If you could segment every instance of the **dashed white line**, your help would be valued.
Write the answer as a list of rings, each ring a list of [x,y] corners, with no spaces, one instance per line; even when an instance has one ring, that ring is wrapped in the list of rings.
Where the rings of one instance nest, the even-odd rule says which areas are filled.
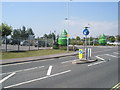
[[[90,66],[96,65],[107,61],[102,61],[95,63],[87,65]]]
[[[104,61],[105,59],[102,58],[98,56],[94,56],[97,58]]]
[[[118,58],[118,57],[113,55],[107,54],[105,54],[105,55]]]
[[[1,75],[9,74],[15,72],[16,73],[24,71],[27,71],[40,68],[43,68],[45,66],[39,66],[41,67],[37,67],[26,69],[16,71],[4,73],[0,74]]]
[[[52,70],[52,66],[50,65],[47,72],[47,75],[50,75]]]
[[[119,54],[118,52],[114,52],[112,53]]]
[[[1,80],[0,79],[0,83],[1,83],[8,79],[17,73],[14,72],[13,73],[9,75]]]
[[[5,88],[10,88],[18,86],[29,83],[33,82],[44,79],[55,76],[67,73],[71,71],[72,70],[68,70],[63,72],[62,72],[51,75],[39,78],[35,79],[29,81],[23,82],[16,84],[4,87]]]
[[[61,64],[68,63],[73,61],[77,61],[78,59],[77,60],[73,60],[61,62]]]

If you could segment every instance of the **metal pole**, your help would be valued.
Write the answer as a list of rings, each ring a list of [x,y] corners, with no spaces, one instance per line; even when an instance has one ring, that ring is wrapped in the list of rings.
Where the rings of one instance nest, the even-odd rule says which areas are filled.
[[[46,40],[45,44],[45,47],[47,47],[47,46],[47,36],[45,42]]]
[[[29,52],[30,50],[30,36],[29,38]]]
[[[89,47],[90,45],[90,36],[89,38]]]
[[[67,29],[68,32],[66,33],[69,33],[69,2],[67,0],[67,15],[68,19],[67,17],[68,23],[68,31]],[[67,52],[69,52],[69,38],[67,34]]]
[[[87,35],[84,36],[86,36],[85,45],[85,58],[87,61]]]
[[[7,36],[5,34],[5,41],[6,49],[5,49],[7,53]]]
[[[18,36],[18,38],[18,52],[19,50],[19,43],[20,41]]]
[[[38,51],[39,49],[39,36],[38,38]]]

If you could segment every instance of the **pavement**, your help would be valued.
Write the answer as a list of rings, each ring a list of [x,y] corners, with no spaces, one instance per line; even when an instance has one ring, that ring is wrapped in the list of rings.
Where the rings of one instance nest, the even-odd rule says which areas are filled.
[[[51,55],[41,56],[27,57],[23,58],[19,58],[9,59],[1,60],[0,65],[10,64],[24,62],[28,62],[32,61],[41,60],[53,58],[65,57],[66,56],[78,55],[78,51],[71,53],[64,53]],[[88,47],[92,48],[96,48],[94,49],[99,48],[115,48],[115,46],[88,46]],[[72,62],[75,63],[79,63],[77,64],[82,63],[84,63],[93,62],[97,60],[83,61],[79,61],[79,60],[78,58],[78,62]],[[77,49],[78,48],[84,49],[84,46],[80,46],[76,45]]]
[[[6,59],[2,60],[2,62],[0,62],[1,65],[10,64],[16,63],[25,62],[35,61],[48,59],[53,58],[65,57],[66,56],[78,55],[78,50],[77,52],[67,53],[55,54],[51,55],[39,56],[30,57],[20,58]]]
[[[108,47],[100,48],[96,47],[98,48],[92,48],[92,57],[98,60],[96,62],[80,64],[73,64],[72,62],[76,61],[78,60],[78,56],[76,55],[61,57],[57,58],[53,58],[42,60],[33,61],[29,62],[25,62],[17,63],[2,65],[2,72],[0,75],[2,76],[2,80],[1,78],[0,82],[2,82],[2,88],[46,88],[90,88],[102,88],[100,89],[107,88],[120,87],[119,84],[119,75],[118,71],[119,67],[118,68],[119,54],[120,52],[119,52],[117,47],[110,48]]]

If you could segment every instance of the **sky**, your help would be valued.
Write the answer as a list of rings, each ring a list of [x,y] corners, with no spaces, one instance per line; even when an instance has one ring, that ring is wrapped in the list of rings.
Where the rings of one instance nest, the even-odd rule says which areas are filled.
[[[42,37],[45,33],[48,34],[51,32],[57,31],[55,32],[60,35],[60,33],[65,29],[66,29],[70,37],[74,37],[78,36],[83,37],[83,31],[85,26],[89,26],[90,28],[89,27],[90,34],[87,36],[91,36],[96,37],[100,35],[100,34],[111,35],[117,35],[118,33],[118,2],[72,2],[72,1],[68,3],[66,2],[2,2],[2,22],[12,26],[14,30],[16,28],[22,28],[20,27],[25,26],[28,28],[32,28],[34,33],[36,37]],[[67,16],[68,20],[66,21],[65,19]]]

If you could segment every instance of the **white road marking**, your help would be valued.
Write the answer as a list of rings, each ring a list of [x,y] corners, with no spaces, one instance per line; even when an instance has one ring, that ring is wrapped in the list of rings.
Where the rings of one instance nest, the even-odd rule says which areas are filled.
[[[77,61],[78,59],[77,60],[73,60],[61,62],[61,64],[68,63],[73,61]]]
[[[70,72],[72,70],[68,70],[63,72],[62,72],[51,75],[39,78],[35,79],[29,81],[23,82],[16,84],[4,87],[5,88],[11,88],[17,86],[18,86],[29,83],[37,81],[51,77],[63,74]]]
[[[39,66],[41,67],[37,67],[26,69],[16,71],[4,73],[0,74],[1,75],[9,74],[15,72],[16,73],[24,71],[27,71],[40,68],[43,68],[45,66]]]
[[[95,57],[104,61],[105,59],[102,58],[98,56],[95,56]]]
[[[1,83],[8,79],[17,73],[14,72],[13,73],[9,75],[1,80],[0,79],[0,83]]]
[[[119,54],[118,52],[114,52],[112,53]]]
[[[118,57],[113,55],[107,54],[105,54],[105,55],[118,58]]]
[[[47,75],[50,75],[52,70],[52,66],[50,65],[47,72]]]
[[[95,63],[87,65],[90,66],[96,65],[107,61],[102,61]]]

